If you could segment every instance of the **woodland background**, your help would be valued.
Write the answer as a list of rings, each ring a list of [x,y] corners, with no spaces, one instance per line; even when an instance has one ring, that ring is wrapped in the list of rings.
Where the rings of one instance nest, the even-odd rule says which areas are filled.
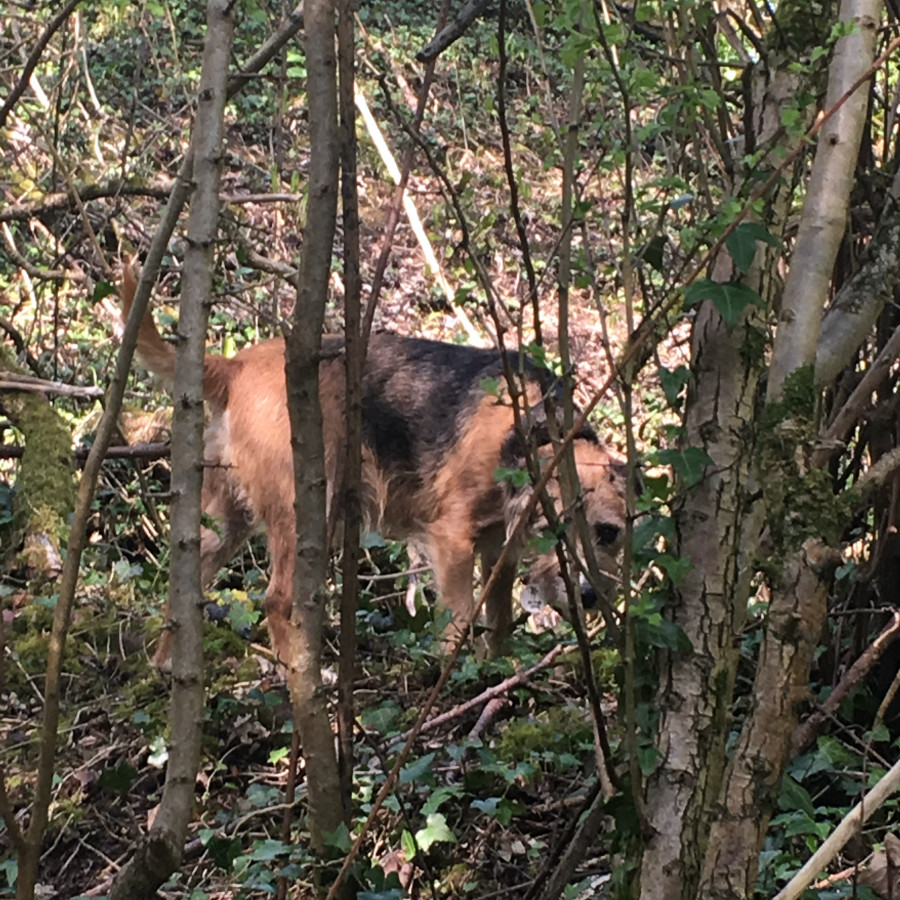
[[[267,581],[264,542],[253,542],[206,598],[205,672],[167,682],[148,665],[177,551],[178,440],[166,455],[171,400],[138,366],[127,382],[115,374],[119,350],[110,304],[122,255],[141,257],[158,322],[194,348],[226,353],[276,333],[293,317],[295,337],[317,341],[316,296],[324,303],[324,331],[355,333],[352,195],[333,242],[318,188],[351,143],[318,88],[334,77],[335,9],[319,0],[301,9],[273,0],[199,4],[176,0],[54,5],[4,0],[0,22],[0,330],[2,622],[0,674],[0,896],[257,897],[325,894],[385,784],[389,789],[336,896],[396,897],[774,897],[872,786],[881,792],[825,860],[779,896],[898,896],[897,796],[900,544],[898,540],[897,287],[900,274],[900,26],[897,2],[552,2],[339,4],[343,119],[354,102],[345,73],[356,62],[357,160],[358,220],[363,309],[378,328],[452,341],[518,344],[562,376],[604,439],[643,471],[617,604],[578,633],[554,612],[522,613],[507,658],[484,664],[466,650],[443,678],[427,572],[410,579],[405,549],[369,535],[359,553],[337,554],[311,589],[323,603],[325,669],[335,669],[348,632],[359,642],[341,681],[343,786],[326,829],[309,752],[293,766],[290,739],[299,708],[266,650],[259,605]],[[411,743],[395,780],[385,779],[437,682],[436,717]],[[416,55],[458,15],[460,37],[425,64]],[[186,799],[175,826],[159,808],[167,771]],[[338,628],[337,597],[359,586],[355,628]],[[180,702],[193,703],[196,746],[184,762]],[[423,231],[399,204],[388,159],[405,179]],[[142,854],[164,828],[167,850],[153,866]],[[92,442],[115,444],[118,458],[87,458]],[[317,697],[333,713],[338,692],[329,678]],[[84,516],[72,516],[80,483]]]

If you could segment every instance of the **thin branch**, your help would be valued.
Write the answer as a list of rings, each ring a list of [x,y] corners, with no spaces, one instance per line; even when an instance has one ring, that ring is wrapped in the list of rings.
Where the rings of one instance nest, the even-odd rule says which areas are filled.
[[[141,196],[165,199],[170,196],[174,183],[170,180],[158,180],[150,185],[139,179],[127,179],[115,178],[96,184],[75,185],[77,196],[83,202],[111,197],[126,196]],[[40,200],[13,205],[0,210],[0,222],[25,221],[55,211],[76,208],[77,202],[73,193],[60,191],[43,196]]]
[[[170,457],[170,443],[157,442],[128,445],[109,446],[105,451],[104,458],[111,459],[156,460]],[[24,447],[9,445],[0,445],[0,459],[17,459],[22,457],[25,451]],[[77,461],[85,461],[94,447],[88,446],[80,446],[74,449],[74,456]]]
[[[65,22],[81,0],[71,0],[48,24],[28,58],[18,80],[11,91],[6,101],[0,109],[0,128],[4,128],[9,114],[25,90],[45,48],[54,34]]]
[[[55,381],[47,380],[35,377],[0,371],[0,390],[40,392],[66,396],[89,398],[102,398],[106,392],[99,387],[71,385]]]
[[[860,655],[828,697],[810,717],[797,728],[793,737],[791,755],[795,756],[805,751],[816,737],[829,716],[833,715],[851,692],[862,680],[886,651],[900,636],[900,611],[894,610],[890,621],[867,649]]]
[[[489,4],[489,0],[470,0],[459,12],[455,19],[438,32],[432,40],[416,54],[416,58],[419,62],[430,63],[434,61],[439,54],[460,38],[475,20],[482,14]]]

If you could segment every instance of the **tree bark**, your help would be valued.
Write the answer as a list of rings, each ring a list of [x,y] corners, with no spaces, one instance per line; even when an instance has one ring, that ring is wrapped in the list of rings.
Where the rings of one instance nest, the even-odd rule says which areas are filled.
[[[326,486],[318,369],[337,205],[337,119],[335,38],[335,13],[333,0],[313,0],[304,5],[310,134],[309,201],[300,265],[300,278],[292,327],[286,339],[286,367],[295,482],[296,550],[293,591],[292,641],[289,677],[295,724],[301,735],[307,780],[312,848],[321,853],[325,847],[325,834],[339,827],[343,817],[335,744],[322,685],[321,666],[322,632],[327,597],[324,586],[327,562]]]
[[[692,330],[692,380],[686,400],[683,446],[703,449],[712,461],[697,484],[684,490],[675,511],[677,554],[693,565],[674,590],[668,614],[690,640],[691,652],[661,651],[659,661],[657,746],[661,760],[646,782],[646,815],[650,833],[645,842],[640,867],[640,895],[642,900],[698,897],[712,821],[724,774],[726,744],[738,655],[735,639],[743,623],[762,520],[761,504],[751,502],[752,432],[756,395],[765,362],[761,353],[751,351],[764,325],[764,313],[750,306],[739,324],[730,330],[714,306],[707,300],[699,307]],[[759,168],[778,166],[778,155],[786,140],[782,126],[782,111],[806,85],[787,67],[795,51],[777,41],[751,73],[751,95],[747,119],[753,130],[746,138],[769,151]],[[758,247],[755,262],[743,281],[757,291],[769,307],[780,289],[775,269],[778,255],[769,247]],[[789,213],[790,185],[774,186],[763,217],[771,234],[780,236]],[[735,277],[730,259],[720,254],[712,271],[713,280],[725,282]]]
[[[773,595],[753,689],[753,704],[726,774],[722,807],[713,823],[700,896],[711,898],[744,898],[754,896],[759,856],[772,811],[777,800],[785,764],[789,757],[798,718],[798,707],[807,697],[810,666],[826,620],[829,579],[841,559],[839,552],[817,539],[809,538],[788,565]]]
[[[701,894],[713,898],[744,898],[754,895],[759,855],[798,722],[797,702],[806,695],[812,658],[826,617],[829,583],[841,555],[820,538],[808,538],[797,550],[798,536],[791,532],[792,513],[797,514],[789,491],[802,491],[805,477],[817,477],[807,461],[814,430],[815,395],[812,389],[812,372],[822,315],[837,251],[845,230],[850,189],[866,113],[867,95],[856,93],[840,109],[821,132],[782,303],[768,386],[770,403],[757,463],[771,525],[770,530],[775,554],[788,562],[773,591],[754,687],[752,705],[725,779],[721,801],[722,810],[713,820]],[[832,106],[871,64],[881,0],[844,0],[840,20],[857,22],[857,27],[837,43],[830,68],[826,105]],[[812,517],[799,514],[804,528],[810,526]],[[822,520],[828,520],[823,503]]]
[[[824,318],[820,332],[815,361],[815,384],[820,387],[828,386],[851,361],[857,350],[867,338],[888,301],[894,296],[894,290],[900,278],[900,172],[897,173],[887,198],[879,225],[857,269],[838,291]]]
[[[868,103],[868,92],[858,89],[828,121],[820,132],[806,198],[784,290],[768,383],[769,402],[782,396],[785,379],[792,373],[815,362],[824,306],[828,298],[836,254],[845,232],[850,195]],[[853,24],[853,30],[836,44],[831,62],[825,104],[827,110],[835,105],[872,63],[877,29],[882,9],[882,0],[844,0],[838,21]]]
[[[356,128],[354,92],[355,80],[354,0],[338,0],[339,11],[341,180],[344,250],[345,370],[345,423],[346,433],[340,502],[343,522],[342,577],[338,725],[340,777],[344,818],[349,828],[353,779],[353,749],[355,722],[353,707],[353,686],[356,670],[356,614],[358,603],[358,578],[362,509],[362,375],[366,348],[362,332]]]
[[[172,513],[169,599],[172,613],[173,639],[173,687],[171,711],[172,738],[162,803],[149,834],[119,873],[110,890],[110,900],[150,898],[180,863],[193,807],[195,783],[200,756],[204,708],[202,611],[203,599],[200,572],[200,536],[204,414],[203,405],[203,369],[205,341],[219,205],[218,199],[228,70],[233,34],[232,0],[208,0],[207,29],[192,149],[195,190],[189,220],[175,366],[174,393],[176,399],[172,433]]]

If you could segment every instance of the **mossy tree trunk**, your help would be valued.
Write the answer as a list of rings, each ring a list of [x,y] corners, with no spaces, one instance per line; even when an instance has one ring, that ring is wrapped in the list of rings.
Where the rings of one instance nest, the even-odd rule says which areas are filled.
[[[13,422],[22,434],[25,449],[17,471],[13,521],[8,546],[4,548],[5,564],[12,563],[9,553],[21,547],[18,557],[28,570],[32,588],[41,582],[56,579],[62,570],[61,548],[65,543],[68,533],[67,523],[75,503],[75,486],[72,451],[72,437],[68,427],[42,394],[35,392],[4,391],[0,398],[0,411]],[[0,358],[0,371],[19,372],[11,362]]]
[[[648,780],[646,791],[647,836],[640,864],[640,895],[642,900],[698,897],[713,823],[717,815],[726,764],[726,749],[738,657],[737,639],[744,620],[764,514],[763,506],[748,488],[754,472],[754,438],[758,388],[765,369],[766,315],[779,298],[778,251],[759,245],[751,270],[742,276],[722,251],[709,273],[715,282],[741,282],[756,291],[763,300],[762,308],[749,307],[736,327],[728,326],[711,300],[700,304],[692,329],[692,378],[686,401],[682,449],[701,448],[711,460],[697,484],[685,486],[675,512],[678,552],[692,567],[673,590],[668,614],[690,640],[691,652],[664,651],[659,655],[658,730],[660,761]],[[796,140],[785,134],[783,114],[801,91],[814,91],[812,70],[790,67],[803,52],[822,41],[832,23],[827,10],[812,18],[806,3],[779,4],[779,26],[770,35],[765,57],[748,71],[747,149],[763,151],[756,176],[761,184],[767,169],[774,169]],[[775,183],[765,199],[761,218],[770,233],[780,238],[790,211],[792,194],[790,177]],[[739,197],[744,185],[736,180],[730,191]],[[812,121],[813,109],[808,110],[805,125]]]
[[[841,555],[831,544],[838,536],[842,522],[828,476],[809,463],[816,436],[813,372],[824,307],[827,301],[838,247],[845,233],[850,194],[867,108],[867,93],[863,90],[850,97],[830,120],[820,134],[789,273],[786,280],[767,387],[769,400],[762,425],[756,466],[766,502],[769,534],[780,572],[772,580],[771,601],[751,699],[751,707],[727,771],[719,811],[713,823],[701,893],[706,898],[745,898],[754,896],[761,848],[790,754],[798,717],[798,705],[806,696],[813,657],[826,622],[828,589]],[[833,107],[872,63],[882,0],[843,0],[840,21],[856,26],[834,46],[825,109]]]

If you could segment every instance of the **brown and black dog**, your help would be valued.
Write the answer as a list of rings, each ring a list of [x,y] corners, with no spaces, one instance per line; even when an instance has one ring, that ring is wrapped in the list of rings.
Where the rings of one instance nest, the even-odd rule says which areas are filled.
[[[500,352],[378,333],[370,340],[363,381],[363,506],[366,527],[397,540],[413,539],[427,550],[440,601],[459,623],[472,614],[475,559],[479,556],[485,581],[531,489],[495,479],[497,467],[516,467],[522,454],[511,405],[485,392],[485,379],[497,379],[501,372]],[[206,356],[203,391],[211,412],[205,438],[204,512],[218,521],[217,530],[203,529],[201,543],[203,584],[208,585],[260,522],[267,528],[271,570],[266,599],[267,622],[275,654],[284,662],[288,657],[295,538],[294,485],[286,395],[284,341],[276,338],[242,350],[232,358]],[[614,572],[625,527],[625,468],[586,427],[573,442],[575,462],[599,568]],[[529,556],[529,545],[541,526],[539,514],[508,554],[484,606],[489,648],[499,653],[512,619],[512,591],[520,560],[529,562],[528,586],[550,602],[557,600],[562,586],[556,552]],[[329,506],[344,440],[344,368],[339,339],[326,338],[320,376]],[[141,324],[137,351],[147,368],[172,382],[175,348],[163,340],[149,314]],[[135,278],[126,266],[121,297],[126,317],[134,296]],[[161,638],[154,661],[162,667],[169,662],[171,629]],[[553,479],[547,489],[559,508],[559,486]],[[527,387],[533,401],[541,397],[535,381]],[[585,596],[592,590],[582,578]]]

